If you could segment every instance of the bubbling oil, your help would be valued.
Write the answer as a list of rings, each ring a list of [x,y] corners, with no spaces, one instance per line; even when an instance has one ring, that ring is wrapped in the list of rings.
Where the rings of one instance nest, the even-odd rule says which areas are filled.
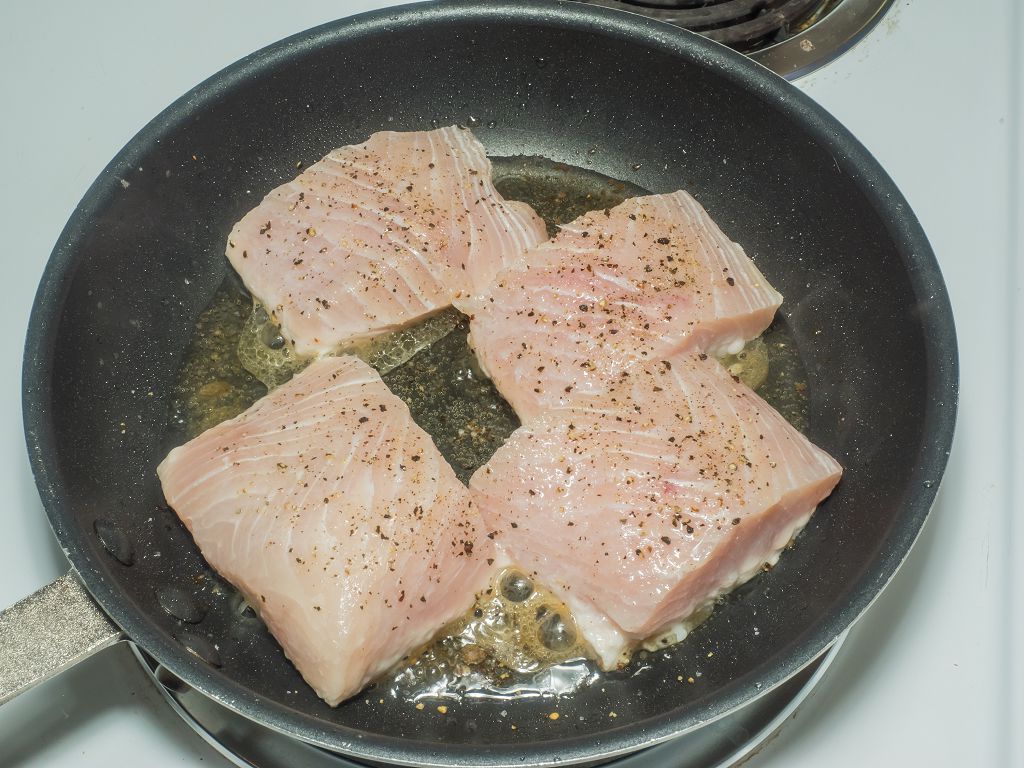
[[[407,658],[376,684],[405,700],[428,699],[549,697],[567,694],[602,677],[567,608],[548,589],[511,567],[498,574],[489,589],[479,595],[472,609],[447,627],[440,637]],[[347,349],[378,369],[390,390],[408,404],[413,418],[427,433],[464,483],[520,425],[513,411],[481,371],[467,342],[467,320],[451,308],[402,330]],[[180,369],[172,398],[172,439],[177,444],[240,413],[269,390],[285,382],[308,363],[297,357],[270,313],[255,303],[232,272],[200,317]],[[529,203],[546,222],[549,233],[587,211],[611,207],[646,190],[592,172],[539,158],[492,158],[495,184],[504,197]],[[737,354],[719,358],[729,371],[758,392],[799,430],[807,426],[806,374],[794,342],[781,317],[761,336]],[[712,605],[639,645],[651,651],[682,639],[712,613]]]
[[[478,597],[471,610],[448,627],[441,638],[409,657],[379,683],[393,695],[412,701],[424,698],[505,698],[560,695],[574,690],[597,674],[588,660],[589,653],[579,634],[571,613],[561,601],[518,569],[508,568],[498,574],[488,589]]]
[[[251,310],[239,335],[236,350],[237,357],[241,366],[264,385],[269,391],[286,382],[307,365],[309,361],[301,358],[295,353],[292,343],[284,338],[276,321],[258,301],[253,301]]]

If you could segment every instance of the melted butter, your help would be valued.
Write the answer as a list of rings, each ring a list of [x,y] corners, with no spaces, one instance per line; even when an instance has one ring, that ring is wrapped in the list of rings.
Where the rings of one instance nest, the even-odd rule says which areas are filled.
[[[218,424],[239,414],[266,393],[266,388],[242,367],[236,353],[237,342],[250,314],[251,300],[242,290],[240,282],[229,277],[197,320],[195,330],[178,372],[171,400],[171,439],[179,444]]]
[[[270,390],[284,383],[310,363],[313,358],[301,358],[295,354],[292,341],[284,337],[275,317],[256,301],[238,337],[237,356],[241,366]],[[351,354],[358,357],[384,375],[406,362],[418,353],[451,333],[462,322],[462,315],[454,308],[447,308],[403,329],[373,337],[339,349],[336,354]]]
[[[757,337],[746,344],[743,349],[733,355],[725,355],[717,358],[733,376],[738,378],[747,386],[756,391],[760,388],[767,378],[769,370],[768,350],[762,337]]]
[[[426,698],[506,698],[568,694],[600,673],[587,659],[590,654],[581,640],[569,609],[551,593],[513,567],[498,574],[491,587],[482,594],[468,613],[448,626],[442,637],[407,659],[390,675],[378,682],[392,694],[408,700]]]
[[[409,327],[365,341],[347,348],[342,351],[358,356],[384,375],[412,359],[418,353],[444,338],[458,327],[463,319],[463,315],[453,308],[447,308],[428,317]]]
[[[279,327],[260,303],[253,300],[251,309],[238,337],[236,351],[239,364],[270,391],[287,381],[306,366],[309,361],[301,359],[295,354],[292,344],[281,335]]]
[[[509,698],[562,695],[601,678],[579,637],[570,613],[552,594],[519,573],[505,571],[465,616],[450,624],[444,634],[377,682],[401,698]],[[464,483],[520,425],[515,414],[480,370],[467,342],[466,320],[454,310],[446,310],[416,325],[349,349],[380,370],[389,389],[407,403],[415,421],[427,432]],[[237,414],[306,365],[291,353],[272,317],[255,305],[236,277],[230,275],[200,317],[177,377],[172,404],[172,437],[176,445]],[[537,158],[492,158],[496,186],[505,197],[529,203],[545,221],[550,231],[588,211],[612,206],[645,190],[588,171]],[[756,390],[798,429],[807,428],[806,373],[784,321],[780,316],[767,332],[735,355],[720,358],[729,371]],[[639,646],[651,651],[681,640],[711,613],[713,606],[707,606]],[[516,600],[525,589],[506,591],[513,576],[529,584],[529,595]]]
[[[798,430],[804,433],[808,426],[809,402],[807,392],[807,375],[796,344],[787,326],[778,319],[762,335],[766,355],[770,364],[767,368],[765,378],[757,389],[758,393]]]

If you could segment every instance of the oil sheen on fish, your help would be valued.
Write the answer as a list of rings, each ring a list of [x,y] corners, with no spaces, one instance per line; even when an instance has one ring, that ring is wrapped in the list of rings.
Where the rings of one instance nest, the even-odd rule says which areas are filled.
[[[613,208],[591,212],[562,227],[556,238],[536,246],[499,273],[490,294],[471,303],[471,343],[482,366],[525,424],[549,408],[571,404],[576,397],[595,393],[636,362],[659,359],[681,350],[698,349],[712,355],[734,353],[768,326],[782,300],[739,245],[728,239],[691,195],[681,192],[632,198]]]
[[[328,704],[337,705],[467,610],[493,573],[495,550],[467,491],[425,433],[413,421],[406,405],[388,390],[375,371],[353,356],[320,359],[239,415],[170,452],[158,469],[166,499],[192,534],[207,562],[246,596],[305,679]]]
[[[299,358],[328,354],[348,344],[398,329],[453,304],[460,309],[489,286],[498,270],[547,237],[543,221],[524,203],[505,201],[491,183],[491,165],[482,146],[467,128],[447,127],[431,131],[374,133],[365,143],[336,149],[291,181],[272,190],[261,203],[238,222],[229,236],[226,255],[254,297],[268,310]]]
[[[617,665],[629,649],[699,611],[773,561],[838,482],[842,469],[828,454],[813,445],[757,395],[704,353],[684,352],[625,371],[604,393],[576,398],[571,406],[553,408],[521,427],[471,479],[471,489],[487,524],[497,532],[496,541],[521,568],[554,591],[572,610],[580,631],[605,669]]]

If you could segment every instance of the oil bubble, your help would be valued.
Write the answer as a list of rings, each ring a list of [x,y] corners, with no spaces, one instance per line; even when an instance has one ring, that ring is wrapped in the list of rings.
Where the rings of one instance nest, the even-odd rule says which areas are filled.
[[[534,590],[532,581],[522,573],[515,571],[511,571],[504,576],[501,582],[501,591],[503,596],[511,602],[518,603],[525,601],[533,594]]]
[[[259,331],[262,343],[273,349],[279,349],[283,346],[284,340],[276,326],[268,323],[263,325]],[[278,339],[281,339],[278,345]]]
[[[574,646],[577,640],[576,630],[565,621],[559,613],[552,613],[543,620],[539,627],[539,636],[542,644],[547,648],[553,651],[564,651]]]

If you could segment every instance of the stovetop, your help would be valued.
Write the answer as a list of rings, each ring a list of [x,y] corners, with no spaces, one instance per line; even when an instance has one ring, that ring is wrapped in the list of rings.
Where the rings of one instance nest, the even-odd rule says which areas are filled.
[[[745,54],[777,73],[790,78],[807,74],[831,62],[871,31],[893,4],[893,0],[573,0],[639,14],[693,31]]]
[[[857,48],[798,84],[828,108],[872,150],[900,186],[929,234],[949,286],[959,332],[962,372],[960,417],[953,453],[932,518],[902,571],[855,629],[816,693],[774,740],[746,764],[751,768],[883,765],[1024,765],[1024,669],[1018,651],[1024,641],[1024,569],[1012,555],[1024,551],[1024,523],[1013,520],[1014,503],[1024,501],[1021,471],[1024,467],[1023,413],[1015,398],[1024,382],[1024,319],[1019,308],[1024,253],[1021,155],[1024,151],[1024,64],[1015,41],[1024,36],[1024,12],[1014,0],[975,0],[970,9],[986,23],[964,23],[961,3],[901,1]],[[5,181],[0,196],[8,358],[0,373],[0,480],[7,501],[0,510],[0,605],[7,605],[62,573],[67,565],[45,521],[25,455],[20,416],[20,354],[34,290],[52,245],[77,202],[102,167],[142,125],[195,83],[256,48],[338,16],[389,4],[385,2],[309,0],[300,4],[184,1],[150,5],[121,0],[84,4],[41,1],[0,5],[0,142]],[[134,763],[157,767],[228,764],[180,722],[149,682],[127,648],[119,646],[24,695],[0,710],[0,765],[93,768]]]

